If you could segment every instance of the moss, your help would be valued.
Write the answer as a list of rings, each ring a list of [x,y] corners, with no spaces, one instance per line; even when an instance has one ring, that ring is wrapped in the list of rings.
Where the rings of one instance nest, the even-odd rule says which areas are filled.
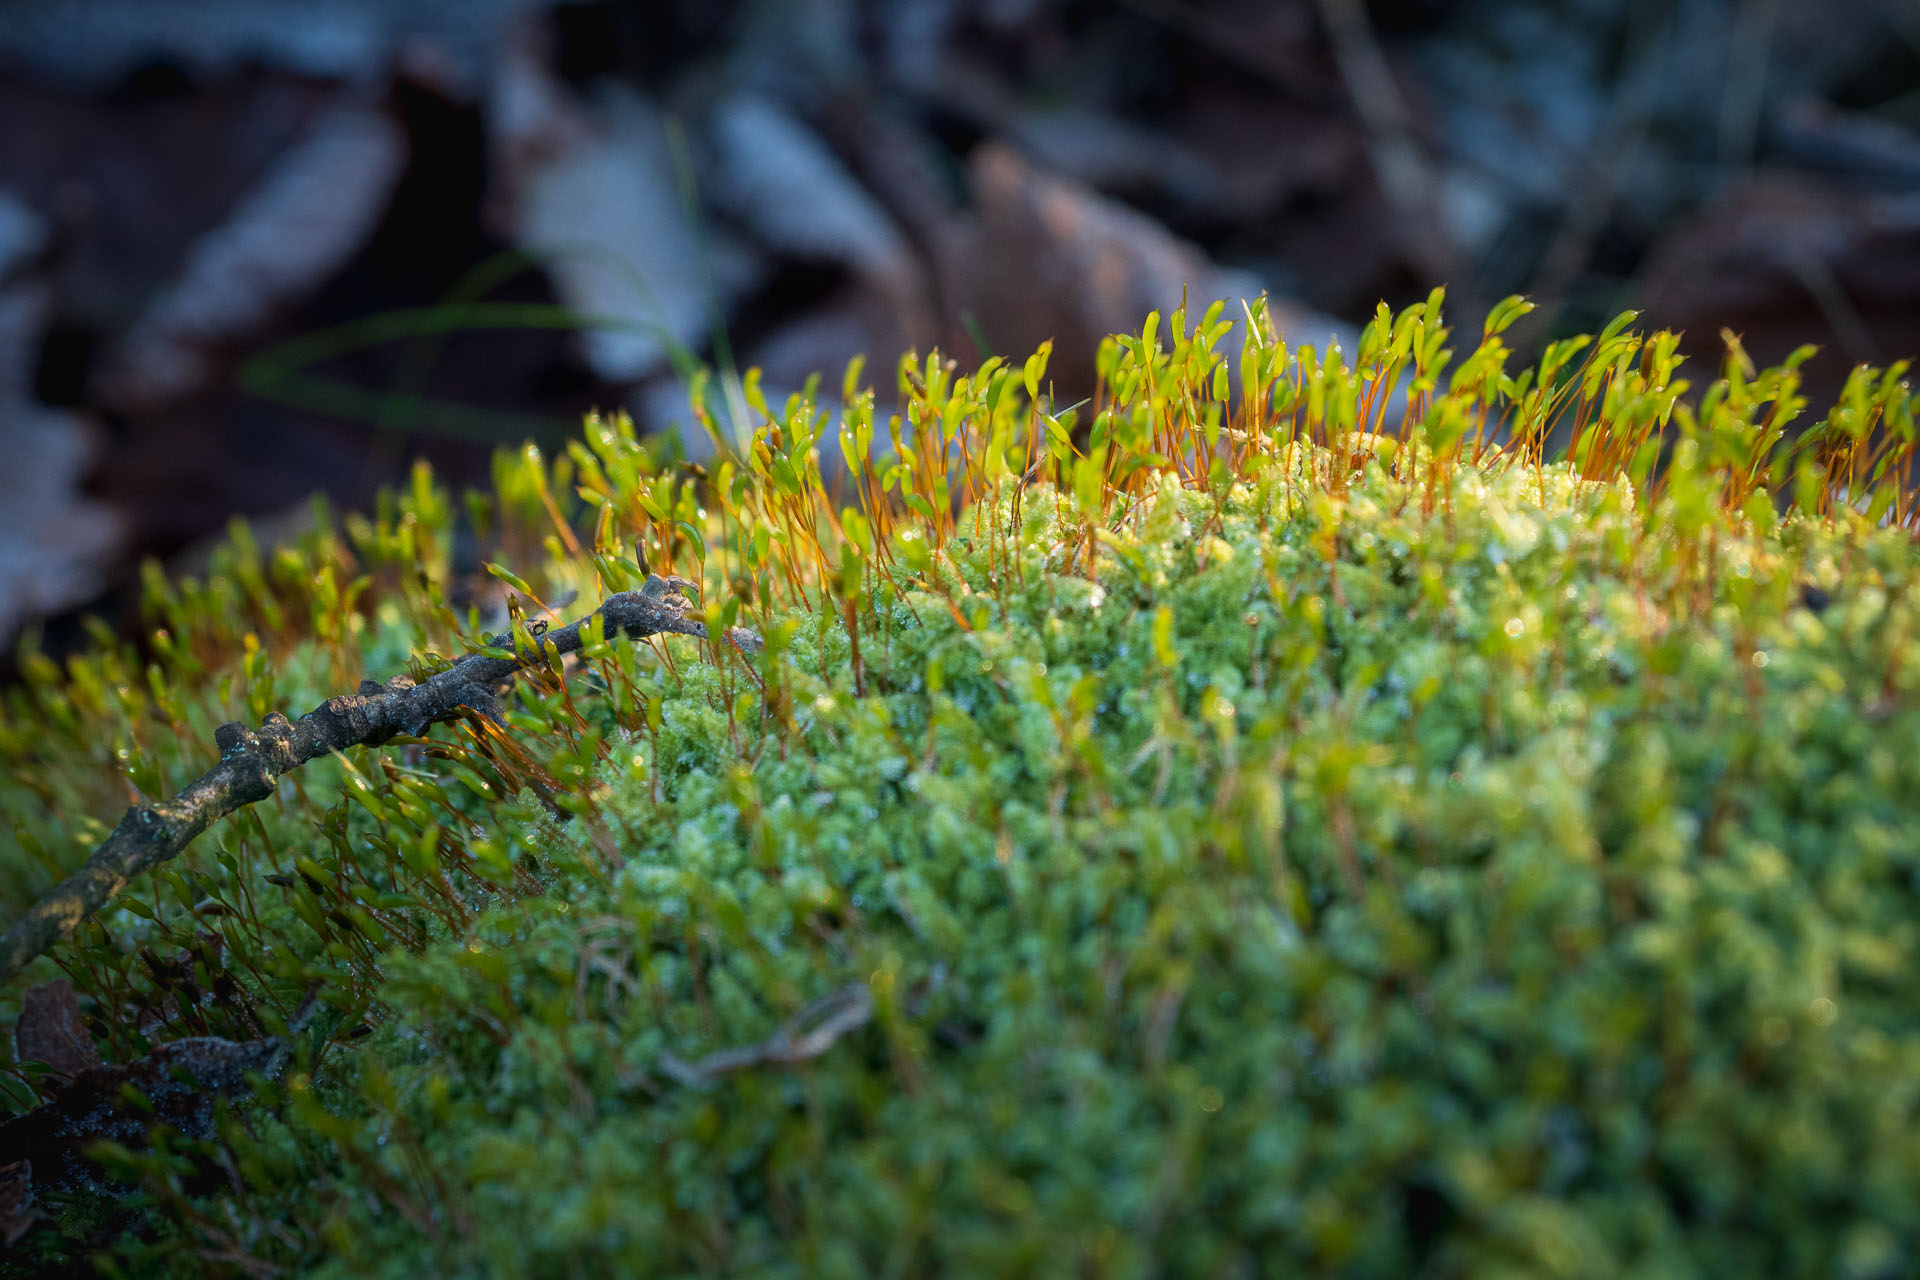
[[[1498,314],[1450,380],[1437,301],[1371,327],[1354,362],[1283,347],[1260,328],[1229,378],[1215,315],[1105,345],[1099,413],[1078,425],[1046,403],[1043,361],[963,378],[937,360],[903,365],[899,448],[873,457],[870,396],[848,389],[846,483],[829,499],[812,406],[792,403],[699,485],[654,464],[623,422],[594,422],[566,460],[502,459],[497,552],[546,597],[623,589],[633,559],[702,578],[710,624],[757,626],[767,652],[603,644],[567,680],[522,687],[508,740],[464,724],[421,746],[313,764],[61,949],[109,1058],[145,1047],[128,1008],[161,994],[136,957],[207,928],[223,936],[244,994],[194,1011],[211,1033],[252,1034],[312,984],[341,1009],[334,1040],[198,1149],[224,1181],[129,1152],[157,1225],[107,1248],[130,1274],[261,1261],[320,1274],[1903,1274],[1920,1261],[1920,1003],[1909,981],[1920,952],[1920,615],[1910,496],[1911,404],[1897,378],[1860,380],[1839,413],[1791,438],[1792,371],[1751,371],[1736,352],[1696,408],[1681,400],[1670,343],[1616,329],[1549,368],[1508,376]],[[274,679],[274,705],[298,707],[482,630],[445,607],[453,505],[424,480],[341,544],[319,533],[288,567],[155,594],[169,634],[151,698],[118,686],[131,655],[111,646],[12,695],[5,729],[18,843],[3,850],[15,904],[105,826],[113,742],[165,790],[203,768],[205,732]],[[1569,461],[1543,451],[1562,404],[1579,425]],[[87,1250],[75,1231],[29,1237],[40,1256]]]

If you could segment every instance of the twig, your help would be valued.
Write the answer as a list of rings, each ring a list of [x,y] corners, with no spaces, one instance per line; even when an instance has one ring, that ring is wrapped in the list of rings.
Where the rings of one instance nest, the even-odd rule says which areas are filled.
[[[761,1043],[713,1052],[693,1063],[668,1052],[661,1053],[658,1064],[664,1073],[685,1086],[699,1088],[711,1085],[717,1078],[758,1065],[791,1066],[813,1060],[828,1051],[845,1034],[867,1024],[874,1012],[872,997],[865,983],[854,981],[804,1006],[796,1015]]]
[[[1440,231],[1437,182],[1416,141],[1414,118],[1394,79],[1361,0],[1318,0],[1318,8],[1348,93],[1367,133],[1371,167],[1387,201],[1399,216],[1404,242],[1421,270],[1434,281],[1445,280],[1450,273],[1450,249]]]
[[[401,674],[382,685],[365,680],[356,694],[336,696],[295,722],[271,712],[257,731],[231,721],[215,730],[221,761],[171,800],[132,807],[80,870],[40,898],[0,939],[0,982],[8,981],[136,877],[173,858],[218,818],[272,795],[282,775],[310,760],[357,745],[377,746],[401,734],[414,735],[469,708],[500,722],[498,696],[521,668],[552,653],[564,655],[581,649],[583,625],[594,616],[605,617],[605,632],[636,639],[667,632],[704,637],[708,630],[681,589],[695,586],[683,578],[650,575],[641,590],[615,593],[591,614],[564,627],[536,632],[532,653],[504,657],[488,651],[471,654],[420,684]],[[739,649],[758,652],[762,642],[755,633],[736,627],[726,638]],[[493,637],[495,648],[509,646],[511,636]]]
[[[1679,79],[1681,69],[1672,64],[1679,41],[1662,41],[1666,26],[1646,27],[1661,22],[1667,11],[1660,7],[1630,9],[1627,33],[1628,60],[1616,83],[1606,121],[1593,137],[1585,163],[1562,184],[1570,194],[1561,208],[1554,236],[1534,267],[1522,292],[1536,300],[1536,307],[1516,333],[1544,335],[1552,333],[1569,294],[1591,260],[1594,243],[1613,211],[1621,188],[1652,125],[1661,88]],[[1677,30],[1678,17],[1668,19]]]

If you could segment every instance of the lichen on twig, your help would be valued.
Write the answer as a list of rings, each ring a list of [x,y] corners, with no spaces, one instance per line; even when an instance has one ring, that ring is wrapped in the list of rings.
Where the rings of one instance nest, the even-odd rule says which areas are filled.
[[[684,590],[696,585],[685,579],[650,574],[642,589],[611,594],[595,611],[565,626],[530,635],[531,648],[503,655],[513,637],[493,637],[493,645],[418,683],[401,674],[382,684],[366,680],[355,694],[333,697],[295,722],[272,712],[257,730],[232,721],[215,730],[221,760],[172,799],[132,807],[80,869],[43,896],[0,937],[0,981],[8,981],[53,944],[68,935],[136,877],[173,858],[219,818],[271,795],[283,775],[311,760],[358,745],[378,746],[400,735],[416,735],[469,709],[499,721],[498,697],[521,669],[550,653],[562,656],[582,649],[586,625],[596,616],[604,619],[605,634],[638,639],[666,632],[707,637],[707,628]],[[752,653],[762,646],[756,633],[735,627],[725,637],[735,647]]]

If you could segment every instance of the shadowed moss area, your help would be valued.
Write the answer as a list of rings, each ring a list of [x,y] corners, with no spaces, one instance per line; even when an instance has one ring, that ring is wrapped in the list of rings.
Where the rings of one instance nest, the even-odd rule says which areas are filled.
[[[699,580],[712,640],[605,641],[516,689],[502,730],[477,717],[417,742],[316,761],[120,899],[35,971],[70,974],[102,1058],[127,1062],[180,1035],[279,1036],[309,991],[325,1004],[287,1070],[204,1134],[97,1152],[144,1201],[69,1193],[10,1259],[89,1258],[127,1273],[906,1275],[1899,1275],[1920,1264],[1920,840],[1920,614],[1911,494],[1912,408],[1899,371],[1862,373],[1848,403],[1800,434],[1792,370],[1753,371],[1741,356],[1691,405],[1669,339],[1615,328],[1510,377],[1498,311],[1451,373],[1437,299],[1371,326],[1355,357],[1286,348],[1260,321],[1229,370],[1218,312],[1103,345],[1101,400],[1063,411],[1044,395],[1044,359],[960,378],[937,358],[900,366],[905,419],[893,441],[850,370],[836,422],[804,396],[777,410],[743,387],[752,434],[699,477],[656,464],[625,423],[594,421],[568,458],[503,457],[495,493],[465,504],[520,617],[578,590],[581,610],[653,569]],[[425,477],[382,511],[269,558],[240,544],[213,585],[151,585],[159,642],[146,682],[116,644],[9,695],[1,788],[19,826],[1,852],[15,911],[103,835],[129,784],[165,795],[208,766],[213,723],[289,709],[479,642],[481,615],[449,606],[455,504]],[[50,1087],[33,1067],[7,1085],[20,1112]],[[716,640],[736,622],[765,637],[757,658]]]

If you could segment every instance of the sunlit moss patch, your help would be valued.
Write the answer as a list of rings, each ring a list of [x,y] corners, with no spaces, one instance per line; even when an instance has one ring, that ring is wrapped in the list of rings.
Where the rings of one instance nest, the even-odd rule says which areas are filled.
[[[314,762],[40,962],[72,977],[103,1058],[125,1062],[182,1035],[277,1036],[311,995],[327,1010],[297,1035],[295,1062],[207,1138],[103,1153],[140,1200],[66,1199],[12,1256],[179,1274],[1540,1275],[1904,1274],[1920,1264],[1920,637],[1912,401],[1901,370],[1860,372],[1829,416],[1808,424],[1792,367],[1755,371],[1736,348],[1709,387],[1688,390],[1671,338],[1615,326],[1516,373],[1499,335],[1525,304],[1502,304],[1472,351],[1453,353],[1435,299],[1369,326],[1356,353],[1288,348],[1254,312],[1243,348],[1215,309],[1103,345],[1099,398],[1067,410],[1046,395],[1045,355],[964,375],[937,356],[898,367],[903,420],[877,423],[855,367],[830,414],[813,393],[770,407],[748,381],[749,435],[699,474],[659,463],[624,420],[593,420],[566,457],[504,456],[493,493],[455,502],[426,475],[374,513],[269,556],[238,533],[207,584],[150,582],[151,660],[109,638],[62,670],[33,656],[4,713],[0,890],[15,909],[80,860],[131,797],[165,795],[206,766],[214,723],[287,710],[480,644],[498,590],[513,629],[671,571],[699,581],[711,637],[744,625],[766,639],[757,658],[717,640],[598,641],[579,662],[521,681],[502,732],[477,717],[418,742]],[[453,568],[459,523],[495,568],[479,585]],[[6,1082],[15,1111],[34,1106],[45,1075],[26,1066]]]

